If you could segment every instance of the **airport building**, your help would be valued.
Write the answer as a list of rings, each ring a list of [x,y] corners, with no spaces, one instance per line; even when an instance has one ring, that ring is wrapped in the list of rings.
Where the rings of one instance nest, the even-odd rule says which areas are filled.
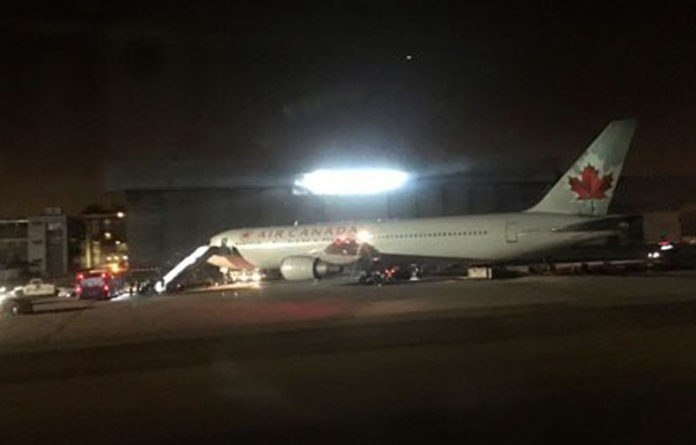
[[[196,247],[207,243],[211,236],[223,230],[249,226],[265,226],[363,219],[407,218],[515,211],[521,211],[533,205],[555,181],[562,170],[537,163],[533,168],[487,169],[413,178],[400,189],[387,193],[363,196],[324,196],[298,193],[293,186],[295,175],[282,173],[256,176],[233,173],[242,171],[238,165],[167,163],[154,166],[112,166],[107,175],[107,187],[111,192],[125,193],[127,226],[131,263],[137,267],[150,267],[171,264],[181,259]],[[680,212],[696,200],[696,177],[628,177],[621,178],[612,206],[614,213],[645,214],[650,227],[640,232],[646,236],[645,242],[654,242],[662,235],[676,240],[681,237]],[[693,222],[686,222],[685,227],[694,228]]]

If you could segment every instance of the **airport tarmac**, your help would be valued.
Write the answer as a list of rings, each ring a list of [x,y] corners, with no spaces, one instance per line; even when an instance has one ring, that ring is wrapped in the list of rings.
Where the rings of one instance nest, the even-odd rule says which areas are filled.
[[[36,315],[0,320],[0,425],[5,443],[50,442],[113,442],[268,441],[373,443],[396,440],[540,443],[545,442],[692,443],[696,436],[696,301],[696,273],[628,276],[543,276],[494,281],[442,280],[380,287],[315,283],[264,283],[214,291],[93,303],[50,299],[38,302]]]

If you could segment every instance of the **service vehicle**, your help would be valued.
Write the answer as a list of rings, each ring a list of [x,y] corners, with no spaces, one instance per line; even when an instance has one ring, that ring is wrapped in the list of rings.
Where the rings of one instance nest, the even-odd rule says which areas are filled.
[[[54,284],[45,282],[39,278],[33,278],[25,285],[14,287],[13,294],[19,298],[23,296],[32,297],[53,296],[57,295],[57,290]]]
[[[99,269],[79,273],[76,275],[75,294],[78,299],[109,299],[118,295],[125,291],[125,281],[121,275],[114,274],[105,269]]]
[[[9,294],[0,295],[0,314],[5,315],[13,316],[33,313],[33,304],[30,298],[25,296],[21,297],[13,296]]]

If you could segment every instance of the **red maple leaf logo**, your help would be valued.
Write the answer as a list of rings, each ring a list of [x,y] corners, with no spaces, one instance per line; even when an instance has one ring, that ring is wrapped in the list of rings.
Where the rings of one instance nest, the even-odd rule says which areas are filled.
[[[594,166],[588,164],[581,172],[579,176],[575,177],[569,177],[569,184],[571,188],[578,196],[577,200],[602,199],[606,197],[605,192],[611,188],[613,184],[613,178],[611,174],[600,177],[599,172]]]

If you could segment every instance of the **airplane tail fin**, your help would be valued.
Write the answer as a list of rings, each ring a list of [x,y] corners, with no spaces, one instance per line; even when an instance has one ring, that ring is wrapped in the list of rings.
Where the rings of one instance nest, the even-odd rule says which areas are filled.
[[[587,215],[606,215],[615,189],[637,124],[635,120],[625,119],[611,122],[541,200],[526,212],[536,212],[570,214]]]

